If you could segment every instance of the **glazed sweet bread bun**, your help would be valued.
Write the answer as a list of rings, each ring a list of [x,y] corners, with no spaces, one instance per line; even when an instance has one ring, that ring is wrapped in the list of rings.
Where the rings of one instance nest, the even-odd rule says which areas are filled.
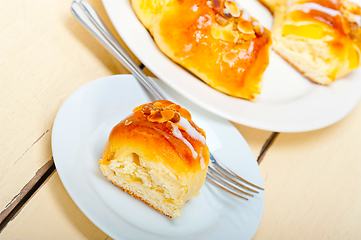
[[[139,19],[150,32],[161,51],[171,59],[193,73],[210,86],[226,94],[236,97],[252,100],[260,93],[262,85],[261,77],[269,63],[269,48],[271,44],[270,32],[265,28],[244,9],[232,0],[194,0],[190,1],[178,0],[131,0],[133,8]]]
[[[324,85],[328,85],[338,78],[345,76],[360,65],[361,47],[361,11],[359,6],[346,0],[289,0],[286,4],[280,5],[268,0],[271,6],[274,10],[273,47],[276,52],[313,82]]]
[[[169,217],[180,218],[182,206],[190,199],[198,195],[205,179],[209,161],[209,152],[206,142],[205,132],[192,122],[190,113],[185,109],[169,101],[161,100],[142,105],[134,109],[132,114],[115,126],[111,132],[103,153],[103,157],[99,162],[101,171],[112,183],[131,195],[141,200],[153,208]]]

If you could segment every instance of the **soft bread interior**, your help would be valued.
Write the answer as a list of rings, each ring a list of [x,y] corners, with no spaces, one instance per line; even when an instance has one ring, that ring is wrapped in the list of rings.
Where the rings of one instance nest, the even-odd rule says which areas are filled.
[[[326,62],[331,59],[323,59],[331,56],[324,50],[328,51],[323,46],[323,42],[320,40],[314,40],[310,39],[302,38],[292,35],[282,36],[282,28],[284,23],[286,19],[286,6],[281,6],[276,9],[275,16],[273,34],[273,44],[272,48],[287,61],[291,64],[307,77],[322,84],[327,84],[333,82],[323,73],[324,69],[328,68]]]
[[[129,153],[125,155],[123,154],[116,159],[110,160],[108,165],[101,163],[101,169],[103,173],[111,182],[130,194],[146,203],[155,209],[170,217],[178,218],[180,215],[181,208],[184,204],[184,198],[188,191],[187,186],[183,185],[176,176],[160,164],[157,164],[153,162],[147,161],[142,157],[135,153]]]
[[[273,44],[272,48],[287,61],[296,68],[308,78],[316,83],[324,85],[328,85],[336,79],[346,75],[352,70],[348,69],[349,64],[347,60],[341,61],[332,53],[327,45],[326,40],[327,36],[322,39],[314,39],[292,35],[283,36],[283,27],[286,20],[286,6],[279,6],[275,12],[275,19],[273,33]]]

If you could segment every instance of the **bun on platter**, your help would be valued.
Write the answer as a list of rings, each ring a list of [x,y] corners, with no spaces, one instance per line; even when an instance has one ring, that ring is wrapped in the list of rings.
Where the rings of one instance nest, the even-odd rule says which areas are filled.
[[[149,31],[160,50],[171,59],[197,76],[208,85],[223,93],[236,97],[252,100],[260,93],[262,85],[262,76],[269,63],[269,48],[271,44],[271,36],[269,31],[250,15],[248,11],[233,0],[194,0],[190,1],[176,0],[131,0],[133,8],[139,19]]]
[[[267,5],[273,10],[274,18],[274,25],[272,33],[273,39],[273,48],[276,52],[308,78],[317,84],[327,85],[331,83],[336,79],[343,77],[355,69],[360,65],[361,47],[361,10],[359,6],[346,0],[290,0],[286,1],[278,0],[262,0],[263,3]]]

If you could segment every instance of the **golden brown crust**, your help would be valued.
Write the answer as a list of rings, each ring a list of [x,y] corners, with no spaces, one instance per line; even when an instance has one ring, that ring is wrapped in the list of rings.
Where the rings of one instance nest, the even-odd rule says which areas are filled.
[[[197,195],[205,180],[209,159],[209,151],[205,141],[205,134],[203,130],[194,124],[188,111],[180,106],[168,101],[161,100],[145,104],[135,108],[132,114],[115,126],[111,132],[103,153],[103,157],[99,162],[103,174],[114,184],[134,197],[139,199],[169,217],[179,217],[181,208],[186,201]],[[153,191],[159,188],[163,191]]]
[[[110,134],[108,143],[104,150],[103,160],[110,160],[114,158],[115,150],[116,149],[126,145],[133,146],[139,150],[138,154],[142,153],[151,156],[150,159],[158,160],[157,155],[162,157],[169,167],[173,168],[177,172],[182,172],[186,173],[190,171],[197,171],[202,168],[202,160],[204,167],[208,165],[208,149],[205,143],[205,134],[203,130],[194,124],[188,111],[180,106],[168,101],[161,100],[150,103],[144,104],[134,109],[135,112],[122,121],[114,127]],[[166,114],[170,112],[175,113],[170,117]],[[150,108],[149,112],[145,113],[144,110]],[[180,124],[181,117],[183,120]]]
[[[187,1],[167,0],[163,1],[157,0],[152,1],[146,0],[132,0],[132,6],[141,22],[150,32],[161,51],[171,59],[194,74],[211,87],[230,96],[254,100],[259,93],[260,95],[262,75],[269,63],[269,48],[272,42],[270,32],[266,29],[244,9],[240,9],[233,0],[213,0],[209,1],[199,0]]]

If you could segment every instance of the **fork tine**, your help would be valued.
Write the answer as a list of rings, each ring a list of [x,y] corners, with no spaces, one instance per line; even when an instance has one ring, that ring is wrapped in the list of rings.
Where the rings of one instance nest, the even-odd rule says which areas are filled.
[[[225,178],[216,171],[212,169],[209,168],[209,172],[207,172],[219,182],[223,183],[223,185],[229,187],[238,191],[244,194],[249,196],[254,197],[253,195],[247,192],[246,192],[239,188],[238,184],[233,183],[235,182],[230,182],[229,180]]]
[[[248,202],[248,199],[230,190],[226,188],[220,184],[219,184],[220,182],[210,174],[208,173],[210,172],[207,172],[207,176],[206,178],[209,182],[226,191],[244,200],[247,200]]]
[[[212,154],[210,152],[210,159],[215,169],[223,175],[234,182],[235,182],[243,186],[249,190],[250,190],[250,189],[246,187],[239,182],[236,181],[235,178],[239,181],[240,181],[261,190],[265,190],[264,189],[254,184],[249,182],[236,174],[220,162],[216,160]],[[252,190],[250,191],[257,192],[255,191],[251,189]]]
[[[213,171],[215,172],[223,178],[224,179],[228,179],[226,180],[233,182],[231,183],[237,185],[237,186],[252,192],[255,193],[259,193],[259,192],[246,186],[240,182],[235,180],[232,178],[223,173],[221,170],[217,169],[217,167],[213,164],[209,164],[209,168],[208,169]]]

